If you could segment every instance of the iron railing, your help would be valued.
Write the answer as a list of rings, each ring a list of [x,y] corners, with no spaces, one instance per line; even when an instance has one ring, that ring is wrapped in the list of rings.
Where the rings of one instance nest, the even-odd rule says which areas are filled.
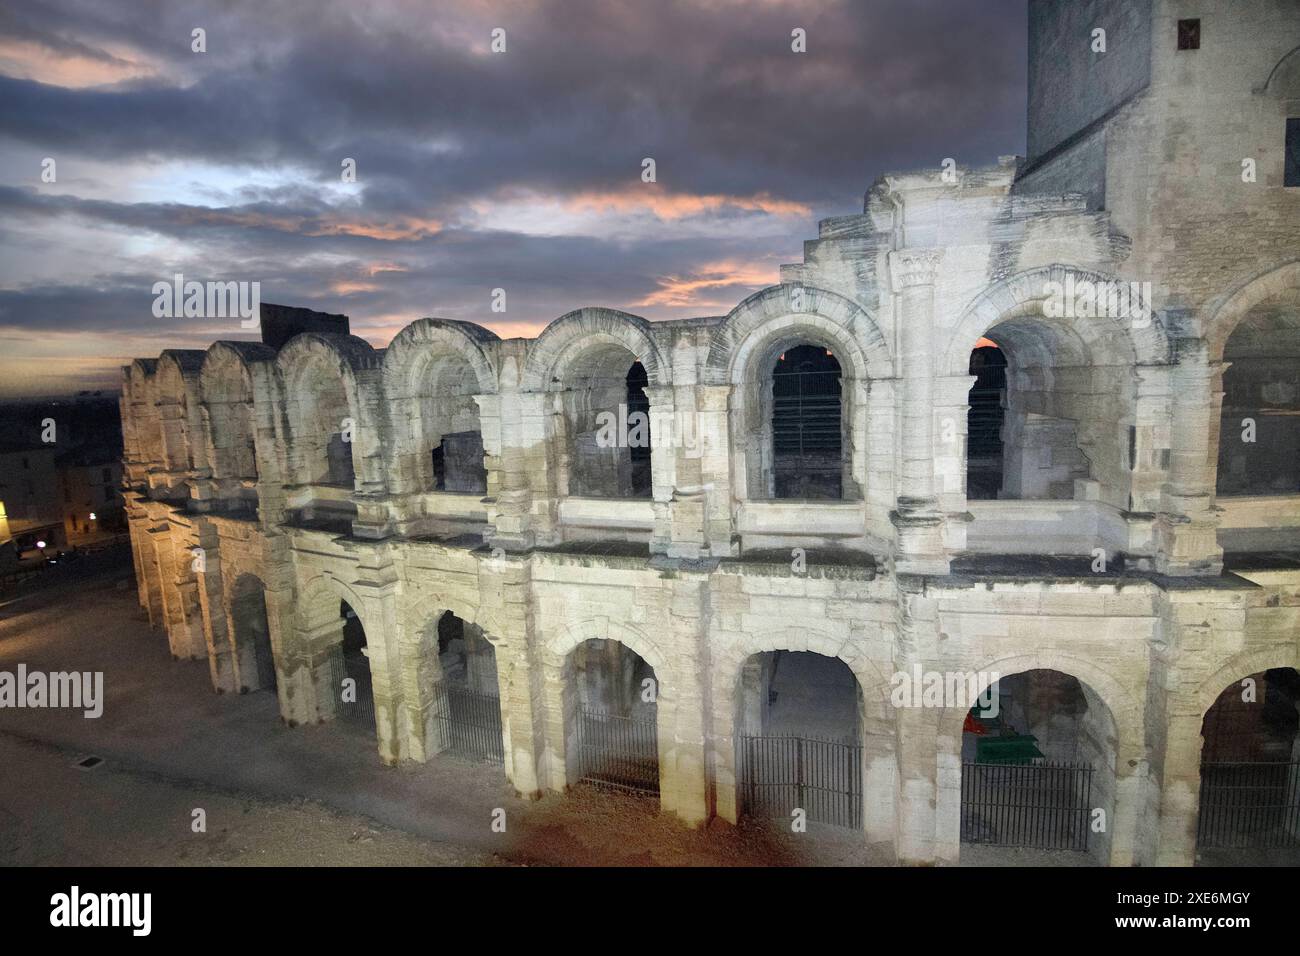
[[[961,840],[966,843],[1046,849],[1087,851],[1089,842],[1093,767],[1089,764],[1038,760],[1025,764],[964,763],[961,781]]]
[[[375,719],[372,679],[368,659],[360,652],[348,653],[335,653],[331,660],[331,688],[334,695],[336,717],[351,722],[373,726]],[[355,680],[356,701],[351,703],[343,700],[343,681],[346,677]]]
[[[1300,762],[1255,761],[1202,764],[1197,848],[1267,849],[1300,847]]]
[[[840,454],[841,440],[841,377],[839,371],[778,373],[773,376],[773,431],[774,449],[777,455],[823,454],[832,456]]]
[[[435,719],[441,724],[442,739],[448,751],[465,758],[482,762],[503,763],[504,754],[500,700],[497,696],[479,692],[451,681],[444,680],[435,684],[433,692],[433,707]]]
[[[738,796],[743,812],[748,815],[789,820],[794,810],[802,808],[808,820],[858,830],[863,828],[863,785],[862,746],[858,743],[794,735],[743,735],[738,738]]]
[[[636,794],[659,795],[659,764],[656,720],[652,719],[620,716],[599,711],[580,708],[577,715],[579,778],[586,783]]]

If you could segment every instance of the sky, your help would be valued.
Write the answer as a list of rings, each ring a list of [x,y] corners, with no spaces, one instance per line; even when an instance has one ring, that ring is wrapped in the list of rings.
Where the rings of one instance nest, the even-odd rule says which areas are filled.
[[[884,172],[938,166],[946,156],[976,166],[1025,150],[1026,0],[637,0],[156,2],[152,0],[43,0],[0,5],[0,398],[119,388],[121,364],[171,348],[205,348],[214,340],[256,338],[234,319],[154,316],[154,284],[163,281],[259,282],[261,300],[349,314],[353,332],[380,348],[416,317],[433,316],[479,322],[503,337],[533,336],[559,315],[588,305],[618,308],[653,320],[724,314],[751,293],[778,281],[780,264],[798,261],[820,218],[861,212],[863,192]],[[506,290],[505,313],[491,310],[497,288]],[[792,51],[795,29],[805,31],[806,53]],[[644,159],[654,159],[655,183],[643,181]],[[344,181],[346,159],[355,161],[355,181]]]

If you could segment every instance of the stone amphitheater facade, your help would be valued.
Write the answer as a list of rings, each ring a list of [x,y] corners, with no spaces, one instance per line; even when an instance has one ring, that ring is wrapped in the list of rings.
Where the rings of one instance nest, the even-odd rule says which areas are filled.
[[[809,651],[843,661],[858,681],[864,839],[904,863],[959,860],[964,706],[894,707],[894,674],[1059,672],[1078,679],[1098,720],[1094,755],[1109,816],[1103,854],[1114,865],[1193,862],[1204,715],[1227,686],[1266,669],[1300,667],[1300,485],[1274,494],[1219,495],[1225,372],[1260,352],[1231,353],[1239,328],[1299,364],[1300,189],[1284,186],[1280,131],[1300,109],[1299,41],[1285,3],[1247,3],[1252,16],[1219,14],[1194,67],[1172,50],[1173,23],[1187,4],[1155,0],[1140,25],[1149,37],[1137,80],[1108,87],[1111,101],[1064,106],[1065,84],[1086,82],[1071,62],[1031,62],[1030,159],[883,176],[868,191],[861,213],[824,220],[802,259],[726,315],[656,322],[609,308],[583,308],[553,320],[536,339],[504,339],[471,322],[421,317],[381,350],[348,333],[341,317],[263,307],[264,341],[220,341],[205,351],[169,350],[124,368],[122,405],[129,522],[141,602],[179,659],[206,659],[216,691],[233,694],[271,684],[237,608],[246,594],[261,593],[282,719],[292,726],[333,718],[344,601],[366,631],[377,747],[385,762],[426,761],[445,745],[432,717],[439,672],[438,621],[449,611],[484,635],[495,655],[505,776],[521,794],[564,789],[575,782],[573,651],[594,638],[631,649],[655,672],[660,807],[692,824],[738,817],[736,741],[747,662],[766,651]],[[829,350],[841,365],[842,483],[837,500],[774,497],[771,394],[775,358],[801,343]],[[1020,477],[1018,498],[968,499],[966,448],[971,349],[986,336],[1008,355],[1005,448]],[[592,413],[615,407],[630,365],[640,362],[656,436],[647,497],[579,476],[618,473],[617,453],[588,462]],[[1055,316],[1049,291],[1067,283],[1150,283],[1139,308],[1124,316]],[[481,436],[483,489],[440,491],[429,454],[446,435]],[[1060,474],[1028,423],[1068,430],[1076,465]],[[1076,121],[1040,137],[1034,85]],[[1065,25],[1033,5],[1030,32],[1057,38]],[[1240,157],[1258,158],[1259,182],[1240,183]],[[342,472],[331,464],[347,431]]]

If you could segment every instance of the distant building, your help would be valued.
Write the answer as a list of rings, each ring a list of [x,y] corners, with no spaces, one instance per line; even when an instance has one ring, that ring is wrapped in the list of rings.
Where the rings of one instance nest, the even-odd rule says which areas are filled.
[[[59,485],[53,447],[36,445],[0,445],[0,498],[7,518],[8,534],[20,552],[36,546],[38,541],[45,541],[49,548],[66,544],[63,522],[63,513],[58,492]]]
[[[58,460],[57,467],[60,492],[62,521],[67,543],[74,546],[89,544],[125,529],[124,509],[120,489],[122,470],[120,461],[104,461],[97,457],[74,454]]]

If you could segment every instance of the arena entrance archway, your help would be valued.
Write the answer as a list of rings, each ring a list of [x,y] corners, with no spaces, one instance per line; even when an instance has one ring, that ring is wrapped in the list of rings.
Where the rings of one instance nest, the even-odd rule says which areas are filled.
[[[277,689],[276,665],[270,636],[264,585],[254,576],[246,573],[236,581],[231,600],[230,616],[233,629],[238,663],[240,692]]]
[[[437,619],[436,628],[438,665],[433,686],[433,713],[435,724],[435,749],[473,760],[500,764],[504,759],[501,707],[495,649],[477,626],[466,622],[449,610]]]
[[[1203,716],[1197,849],[1201,862],[1224,864],[1250,864],[1269,863],[1300,864],[1300,674],[1294,668],[1277,668],[1253,674],[1227,687]]]
[[[577,645],[564,659],[564,702],[567,773],[568,780],[639,795],[656,796],[660,793],[660,768],[658,736],[658,679],[652,666],[619,641],[594,638]]]
[[[863,695],[855,675],[842,660],[812,652],[778,650],[751,655],[742,666],[737,695],[736,736],[737,804],[741,814],[791,821],[801,815],[808,821],[856,830],[864,830]]]
[[[961,840],[963,847],[1012,848],[1024,851],[1079,854],[1079,862],[1109,863],[1115,807],[1118,733],[1112,712],[1092,688],[1071,675],[1054,670],[1033,669],[1001,677],[967,716],[962,731]]]
[[[332,656],[333,680],[336,696],[336,716],[344,721],[374,728],[375,720],[373,686],[365,631],[360,619],[345,599],[339,602],[339,618],[341,626],[341,640]]]

